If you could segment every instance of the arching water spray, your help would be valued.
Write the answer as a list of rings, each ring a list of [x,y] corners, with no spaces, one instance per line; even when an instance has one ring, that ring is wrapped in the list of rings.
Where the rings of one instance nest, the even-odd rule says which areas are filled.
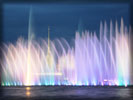
[[[41,42],[37,41],[33,38],[32,23],[32,12],[31,10],[29,21],[29,33],[28,40],[22,39],[24,38],[19,38],[16,44],[4,44],[2,51],[4,57],[1,63],[2,67],[2,86],[19,85],[103,85],[126,85],[124,86],[130,85],[130,75],[131,59],[130,54],[131,56],[130,41],[130,32],[125,28],[123,20],[121,20],[121,25],[119,30],[117,22],[114,29],[112,20],[110,24],[110,29],[107,28],[107,24],[100,24],[100,33],[99,39],[96,33],[92,33],[87,31],[81,33],[77,32],[76,33],[74,41],[75,46],[72,47],[65,39],[58,39],[51,41],[49,37],[48,40],[49,41],[42,39]]]

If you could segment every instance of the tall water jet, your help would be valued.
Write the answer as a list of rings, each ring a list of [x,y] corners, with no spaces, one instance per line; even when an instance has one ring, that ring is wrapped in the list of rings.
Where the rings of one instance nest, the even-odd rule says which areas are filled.
[[[2,49],[4,57],[1,63],[2,67],[2,86],[19,85],[110,85],[108,86],[115,85],[125,85],[123,86],[131,85],[130,69],[131,67],[131,48],[130,39],[129,34],[130,36],[130,32],[124,24],[123,19],[121,19],[121,24],[120,29],[116,21],[115,29],[111,20],[109,29],[106,22],[102,23],[101,21],[100,25],[99,38],[96,32],[85,31],[83,32],[76,32],[74,42],[75,46],[71,46],[64,38],[62,39],[50,40],[50,28],[48,27],[48,40],[42,39],[39,41],[36,40],[33,33],[32,12],[32,8],[29,16],[29,23],[28,40],[22,39],[24,38],[19,38],[15,44],[11,43],[7,44],[4,44],[4,49]]]

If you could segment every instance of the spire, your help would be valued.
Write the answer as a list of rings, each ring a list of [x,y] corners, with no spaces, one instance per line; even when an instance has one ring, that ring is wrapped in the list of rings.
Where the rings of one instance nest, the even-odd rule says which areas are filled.
[[[50,49],[50,29],[48,25],[48,49]]]

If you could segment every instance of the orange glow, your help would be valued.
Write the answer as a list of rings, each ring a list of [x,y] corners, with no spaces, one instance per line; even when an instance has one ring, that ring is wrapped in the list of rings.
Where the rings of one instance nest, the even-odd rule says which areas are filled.
[[[27,91],[31,89],[30,87],[26,87],[26,89]]]
[[[31,95],[30,89],[32,89],[30,87],[26,87],[26,95],[29,96]]]
[[[30,96],[31,94],[28,90],[26,93],[27,96]]]

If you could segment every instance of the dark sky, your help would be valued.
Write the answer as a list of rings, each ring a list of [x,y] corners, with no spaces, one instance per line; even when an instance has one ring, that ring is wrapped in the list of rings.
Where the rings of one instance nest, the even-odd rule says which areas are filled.
[[[82,26],[85,30],[96,31],[98,35],[100,21],[107,21],[108,27],[109,29],[109,24],[110,20],[112,20],[114,24],[117,19],[120,24],[120,20],[122,16],[126,25],[129,25],[130,20],[129,19],[130,15],[129,6],[128,4],[106,4],[102,3],[84,4],[59,4],[53,3],[55,4],[33,4],[32,7],[32,14],[33,22],[34,33],[37,38],[39,37],[46,38],[47,38],[48,25],[50,28],[51,39],[57,38],[61,38],[62,37],[68,40],[69,40],[75,36],[75,31],[79,30],[78,29],[78,26],[80,21],[82,22]],[[28,34],[29,10],[30,11],[31,4],[4,4],[3,7],[3,34],[3,38],[4,42],[13,42],[17,40],[20,36],[27,38]]]

